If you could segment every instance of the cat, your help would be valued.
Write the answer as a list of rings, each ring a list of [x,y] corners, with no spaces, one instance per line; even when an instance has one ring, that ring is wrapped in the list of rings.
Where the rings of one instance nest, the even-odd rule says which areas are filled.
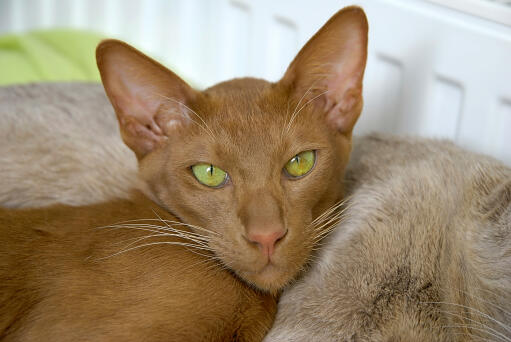
[[[311,222],[342,197],[342,175],[350,155],[352,131],[362,108],[362,82],[366,62],[368,25],[364,11],[357,7],[347,7],[336,14],[309,40],[292,62],[281,80],[275,83],[250,78],[236,79],[218,84],[202,92],[194,90],[175,74],[126,44],[115,40],[104,41],[97,48],[97,59],[103,85],[117,115],[123,140],[135,153],[139,161],[139,171],[151,199],[187,223],[221,232],[223,239],[210,241],[210,245],[222,262],[243,279],[258,288],[276,293],[301,271],[313,247],[320,225],[311,226]]]
[[[230,271],[218,265],[215,256],[205,245],[204,240],[140,193],[133,193],[130,200],[118,200],[82,207],[55,206],[48,208],[17,210],[0,209],[0,341],[18,341],[261,341],[273,321],[276,308],[276,296],[254,289],[232,275]]]
[[[248,290],[259,291],[263,307],[254,306],[254,310],[265,317],[251,329],[260,332],[268,328],[272,310],[271,298],[303,270],[317,241],[331,224],[331,216],[320,215],[343,197],[342,175],[350,155],[352,130],[362,109],[362,83],[367,54],[367,18],[359,7],[348,7],[335,14],[301,50],[279,82],[274,83],[248,78],[224,82],[200,92],[192,89],[175,74],[123,42],[112,40],[103,41],[97,48],[97,61],[104,87],[118,118],[123,141],[137,156],[144,194],[133,198],[89,207],[62,207],[24,211],[3,210],[0,216],[4,243],[0,244],[3,266],[0,270],[2,333],[5,340],[36,339],[90,339],[91,331],[101,317],[105,322],[92,340],[104,336],[105,340],[150,338],[154,320],[136,319],[139,308],[151,311],[154,305],[168,308],[178,301],[193,313],[202,313],[196,306],[210,304],[221,309],[228,286],[203,274],[209,270],[228,283],[238,277],[249,285],[230,308],[241,317],[239,308]],[[197,280],[183,270],[196,264],[177,256],[169,269],[156,267],[163,261],[182,252],[181,242],[202,254],[199,263],[218,262],[194,273],[220,294],[200,293],[201,287],[184,286]],[[168,315],[177,322],[166,325],[160,321],[154,340],[163,338],[197,340],[192,334],[198,321],[184,317],[185,310]],[[154,268],[156,276],[161,272],[186,278],[175,285],[169,277],[156,279],[148,291],[136,275],[150,276]],[[196,333],[205,339],[215,336],[222,341],[222,325],[211,324]],[[257,340],[257,333],[245,333],[246,321],[228,334],[237,340]],[[107,237],[91,228],[117,224]],[[131,241],[123,248],[106,248],[127,238]],[[166,226],[169,221],[189,227],[191,231]],[[160,206],[166,214],[150,214],[152,206]],[[132,310],[123,307],[128,302],[143,303]],[[102,259],[113,265],[108,273],[103,270]],[[177,324],[188,337],[184,338],[173,330]],[[156,227],[146,222],[161,218]],[[164,291],[178,285],[178,293]],[[245,307],[251,308],[254,301],[246,300]],[[159,261],[147,267],[148,259]],[[125,222],[134,219],[146,219],[142,222]],[[112,279],[112,272],[119,275],[120,279]],[[137,250],[136,258],[128,256]],[[126,228],[130,233],[119,234]],[[35,263],[19,262],[28,259]],[[222,316],[216,322],[225,322]]]
[[[137,162],[135,154],[121,141],[117,120],[101,84],[91,83],[42,83],[4,87],[0,87],[0,136],[5,143],[0,144],[0,205],[6,207],[21,208],[49,206],[55,204],[66,204],[75,206],[91,204],[116,198],[128,199],[131,193],[130,189],[137,183]]]
[[[443,342],[466,341],[511,341],[511,169],[492,158],[464,151],[449,142],[372,135],[355,141],[351,160],[346,172],[346,189],[348,198],[343,210],[341,223],[325,241],[315,263],[304,277],[285,290],[280,299],[276,321],[265,342],[282,341],[362,341],[381,342],[392,341]]]

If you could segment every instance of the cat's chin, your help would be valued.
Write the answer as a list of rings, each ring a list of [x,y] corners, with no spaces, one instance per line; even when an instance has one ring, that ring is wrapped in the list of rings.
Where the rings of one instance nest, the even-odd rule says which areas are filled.
[[[292,274],[287,270],[272,263],[269,263],[261,269],[257,271],[245,271],[237,272],[240,276],[248,282],[254,285],[260,289],[272,293],[276,293],[284,287],[292,278]]]

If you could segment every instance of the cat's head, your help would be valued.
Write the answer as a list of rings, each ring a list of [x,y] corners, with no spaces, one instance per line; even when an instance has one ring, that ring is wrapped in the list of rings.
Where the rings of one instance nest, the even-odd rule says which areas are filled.
[[[187,223],[207,229],[196,232],[210,237],[209,245],[222,262],[247,281],[262,289],[274,291],[288,283],[303,267],[315,244],[329,225],[327,219],[312,222],[342,198],[342,177],[351,149],[351,134],[362,108],[362,83],[367,53],[367,21],[363,11],[356,7],[348,7],[335,14],[301,50],[279,82],[271,83],[263,80],[247,78],[223,82],[203,91],[194,90],[176,75],[130,46],[115,40],[104,41],[97,48],[97,59],[104,87],[117,115],[124,141],[138,156],[142,176],[147,182],[155,199],[163,206]]]

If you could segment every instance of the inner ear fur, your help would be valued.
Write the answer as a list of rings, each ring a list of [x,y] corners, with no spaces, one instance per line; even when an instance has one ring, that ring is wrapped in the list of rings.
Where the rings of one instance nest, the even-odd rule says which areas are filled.
[[[301,50],[290,65],[280,82],[292,88],[294,101],[304,104],[308,102],[322,110],[329,125],[343,134],[351,134],[362,109],[362,86],[367,57],[368,31],[368,23],[364,12],[360,7],[352,6],[341,10],[332,17],[306,44]]]
[[[173,131],[189,121],[188,110],[188,104],[196,97],[196,92],[180,78],[175,74],[160,64],[124,42],[116,40],[105,40],[100,43],[96,50],[96,58],[102,81],[107,95],[115,110],[119,123],[122,137],[127,146],[133,150],[139,159],[161,145]]]

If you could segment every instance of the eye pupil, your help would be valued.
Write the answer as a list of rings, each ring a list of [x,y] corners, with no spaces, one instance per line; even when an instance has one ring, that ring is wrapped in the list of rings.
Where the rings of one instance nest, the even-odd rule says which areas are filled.
[[[301,177],[308,173],[314,166],[315,162],[315,150],[308,150],[310,151],[305,151],[298,154],[291,158],[285,166],[284,169],[287,175],[293,178]]]
[[[192,166],[192,172],[194,176],[198,181],[204,185],[211,187],[220,187],[228,181],[228,176],[226,172],[212,164],[203,163],[199,163]]]

